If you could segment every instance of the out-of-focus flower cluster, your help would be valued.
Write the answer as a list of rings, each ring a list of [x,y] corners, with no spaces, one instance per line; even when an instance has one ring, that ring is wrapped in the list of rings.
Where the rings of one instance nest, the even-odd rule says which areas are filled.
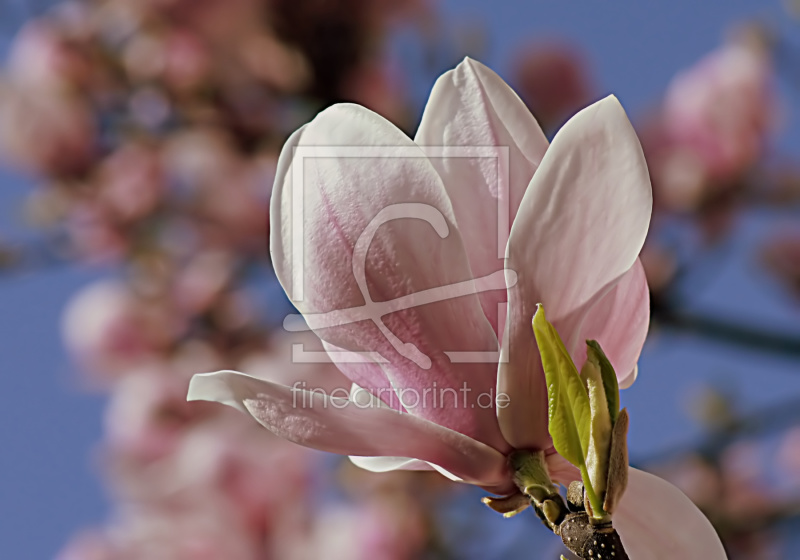
[[[290,376],[323,388],[343,385],[343,378],[331,364],[292,364],[291,342],[314,348],[307,339],[288,340],[267,321],[274,298],[263,307],[259,293],[270,276],[268,257],[268,203],[277,154],[287,135],[325,106],[341,100],[362,103],[401,123],[407,109],[399,77],[386,70],[382,46],[393,25],[413,23],[428,9],[422,2],[209,0],[63,1],[43,17],[27,22],[15,38],[0,84],[0,148],[5,159],[43,184],[28,200],[27,217],[53,241],[58,258],[115,267],[114,278],[94,283],[75,295],[64,314],[63,336],[89,386],[109,392],[104,441],[97,453],[115,507],[108,525],[78,535],[61,553],[62,560],[180,559],[239,560],[327,558],[414,559],[427,544],[430,529],[412,490],[384,486],[327,503],[318,497],[321,477],[333,475],[324,457],[274,437],[239,414],[186,401],[189,376],[195,372],[234,366],[275,378]]]
[[[692,231],[694,246],[702,249],[724,239],[749,201],[767,195],[769,181],[765,180],[762,167],[778,130],[782,109],[777,90],[777,77],[769,34],[759,27],[742,27],[730,36],[727,41],[690,67],[679,72],[668,85],[660,104],[644,120],[641,127],[643,147],[648,160],[654,192],[654,230],[642,254],[650,285],[659,304],[663,295],[686,265],[687,256],[674,243],[675,226]]]
[[[800,425],[796,419],[797,403],[788,401],[783,405],[749,414],[742,414],[733,396],[707,387],[700,393],[694,408],[696,415],[709,431],[706,441],[696,449],[683,449],[651,465],[654,470],[680,488],[706,513],[728,545],[733,560],[755,558],[767,560],[785,558],[795,543],[785,543],[779,536],[779,523],[796,523],[797,511],[800,506]]]
[[[769,135],[777,123],[774,77],[769,53],[762,39],[753,32],[735,38],[708,55],[694,66],[678,74],[671,82],[665,94],[654,132],[657,137],[648,146],[658,202],[672,210],[691,210],[697,208],[743,180],[763,155]]]

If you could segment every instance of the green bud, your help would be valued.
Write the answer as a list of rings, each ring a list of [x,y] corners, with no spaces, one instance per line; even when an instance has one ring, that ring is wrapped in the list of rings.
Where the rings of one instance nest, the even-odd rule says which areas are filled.
[[[628,480],[628,459],[627,436],[629,421],[627,410],[623,409],[620,413],[613,427],[611,445],[609,456],[608,474],[606,490],[603,507],[610,515],[614,512],[626,489]]]
[[[598,497],[603,497],[608,477],[608,464],[611,441],[612,425],[605,388],[599,365],[596,360],[588,358],[581,371],[581,375],[586,381],[591,412],[589,444],[586,457],[586,465],[592,488]]]
[[[593,422],[589,395],[573,361],[555,328],[546,319],[543,308],[540,304],[533,319],[533,329],[541,357],[548,393],[548,404],[549,430],[555,449],[566,459],[580,469],[587,501],[590,505],[587,510],[593,512],[594,517],[601,519],[606,517],[601,496],[594,491],[592,478],[599,480],[605,485],[605,476],[599,476],[601,467],[594,464],[594,474],[590,476],[587,465],[590,443],[590,428]],[[599,392],[596,397],[602,396],[602,407],[608,420],[608,406],[603,390],[603,383],[598,382]]]
[[[619,387],[617,377],[613,367],[597,341],[591,340],[587,340],[587,360],[597,365],[600,370],[605,391],[610,416],[612,425],[615,423],[619,412],[620,403],[619,398]]]

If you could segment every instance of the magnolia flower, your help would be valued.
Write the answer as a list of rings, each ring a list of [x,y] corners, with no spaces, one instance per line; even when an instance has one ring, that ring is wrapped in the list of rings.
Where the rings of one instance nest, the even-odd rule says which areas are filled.
[[[576,364],[585,362],[587,337],[600,341],[625,387],[633,381],[649,318],[647,285],[638,257],[650,223],[651,189],[640,143],[619,102],[612,95],[580,112],[564,125],[550,145],[533,117],[512,90],[487,67],[469,59],[437,80],[414,141],[377,114],[356,105],[334,105],[290,137],[281,155],[271,205],[271,252],[277,276],[341,370],[355,383],[350,396],[293,388],[229,371],[194,376],[188,399],[218,401],[243,411],[280,436],[309,447],[352,456],[354,463],[369,470],[430,469],[501,495],[518,493],[508,458],[516,450],[543,452],[551,479],[566,485],[579,477],[576,470],[553,450],[548,432],[547,391],[531,321],[541,301]],[[631,468],[628,489],[613,519],[631,558],[725,558],[722,546],[709,523],[681,491],[651,475]],[[452,147],[501,146],[483,157],[464,157]],[[360,147],[348,157],[332,158],[330,147]],[[506,219],[511,226],[507,239],[496,237]],[[389,157],[364,158],[370,150]],[[447,146],[437,152],[422,146]]]

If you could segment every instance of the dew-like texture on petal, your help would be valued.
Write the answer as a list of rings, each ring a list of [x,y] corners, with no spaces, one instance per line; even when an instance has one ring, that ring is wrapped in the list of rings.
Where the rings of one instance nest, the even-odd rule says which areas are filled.
[[[500,492],[510,491],[513,487],[504,456],[490,447],[464,435],[410,414],[401,413],[387,407],[362,407],[346,398],[331,397],[318,392],[309,392],[280,385],[232,371],[221,371],[213,373],[196,375],[192,378],[187,399],[192,400],[208,400],[228,405],[251,415],[261,424],[280,437],[311,448],[345,455],[407,457],[433,462],[466,481]]]
[[[271,206],[271,251],[275,270],[286,292],[321,339],[352,352],[377,352],[389,362],[380,365],[397,391],[405,391],[400,400],[412,413],[480,440],[503,452],[509,448],[501,435],[493,408],[479,405],[478,396],[493,392],[496,379],[496,360],[453,364],[444,352],[497,352],[497,338],[474,293],[470,268],[451,205],[439,175],[419,147],[392,124],[371,111],[355,105],[343,104],[330,107],[290,138],[280,155]],[[330,152],[330,146],[356,148],[345,157]],[[302,299],[294,286],[296,276],[302,272],[303,288]],[[361,235],[372,228],[373,240]],[[368,291],[369,305],[362,291]],[[379,146],[380,153],[369,152]]]
[[[574,336],[564,327],[580,324],[579,314],[584,313],[634,265],[647,233],[652,205],[652,195],[648,172],[639,141],[619,102],[611,96],[583,110],[564,125],[548,149],[527,190],[512,228],[507,251],[509,268],[517,272],[518,283],[509,289],[509,310],[498,380],[498,390],[510,395],[509,407],[499,410],[501,428],[506,439],[516,448],[542,448],[548,445],[546,387],[531,325],[537,303],[544,303],[551,321],[566,341]],[[608,358],[615,364],[620,360],[608,350]]]
[[[597,340],[614,367],[621,387],[628,387],[634,380],[634,371],[648,332],[650,314],[649,291],[644,270],[638,257],[630,270],[624,274],[616,284],[585,313],[578,319],[582,321],[578,328],[567,328],[574,333],[569,342],[570,351],[577,364],[582,364],[586,358],[586,340]]]
[[[632,467],[629,472],[628,487],[613,518],[614,525],[619,533],[629,557],[636,560],[726,560],[727,556],[718,535],[709,521],[687,496],[674,486],[660,478]]]
[[[467,58],[454,69],[443,74],[435,83],[414,140],[422,146],[457,148],[447,152],[452,157],[432,157],[431,161],[441,176],[452,203],[456,218],[462,234],[472,270],[477,278],[501,269],[509,230],[526,189],[548,146],[548,141],[532,114],[512,89],[493,71],[479,62]],[[481,303],[494,328],[498,332],[498,304],[506,301],[506,293],[501,290],[481,293]],[[498,233],[499,223],[503,231]]]

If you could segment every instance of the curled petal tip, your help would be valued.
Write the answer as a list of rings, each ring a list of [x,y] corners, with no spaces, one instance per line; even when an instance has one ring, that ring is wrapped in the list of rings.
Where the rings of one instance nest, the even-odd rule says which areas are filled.
[[[195,401],[199,400],[206,401],[216,401],[216,399],[210,394],[214,392],[208,390],[214,385],[213,380],[215,373],[205,373],[203,374],[196,374],[191,378],[187,394],[187,401]]]
[[[237,395],[234,384],[230,382],[232,377],[237,376],[243,376],[240,373],[227,370],[221,371],[194,375],[191,379],[187,393],[187,401],[205,401],[216,402],[230,406],[245,413],[246,411],[242,404],[240,395]]]

